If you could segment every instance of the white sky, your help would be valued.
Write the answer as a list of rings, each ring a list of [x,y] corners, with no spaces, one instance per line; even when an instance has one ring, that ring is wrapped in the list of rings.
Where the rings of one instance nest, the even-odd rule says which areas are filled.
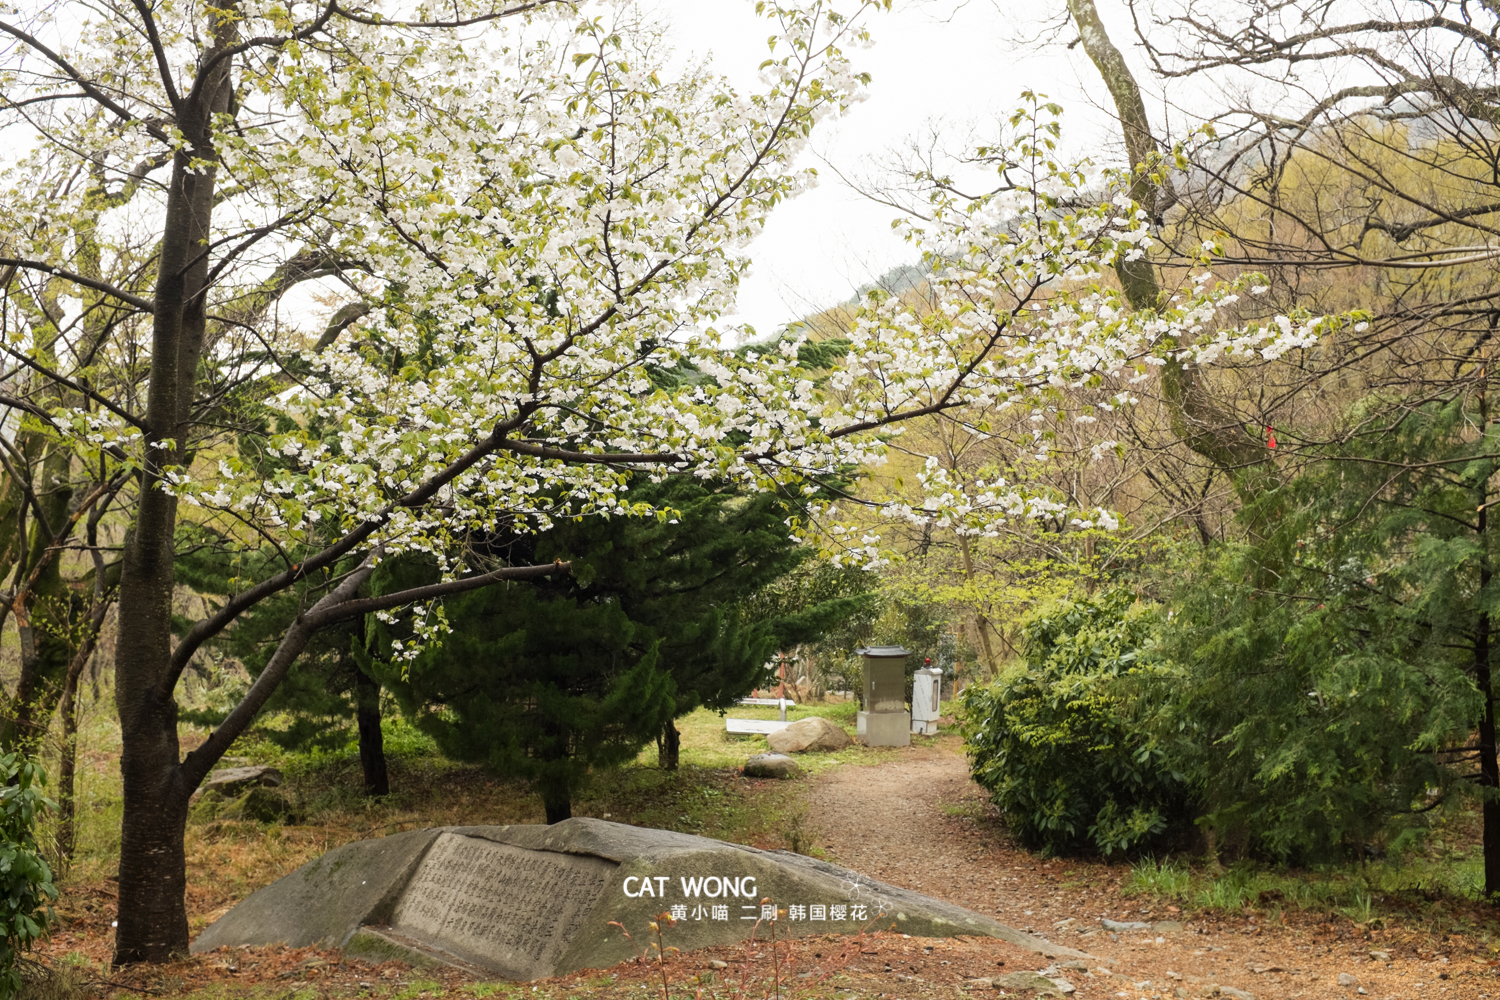
[[[939,122],[954,128],[983,124],[1016,108],[1022,90],[1035,89],[1066,106],[1064,144],[1076,155],[1099,155],[1100,144],[1116,145],[1118,130],[1098,105],[1108,95],[1080,47],[1069,53],[1059,45],[1019,52],[1009,41],[1022,33],[1033,35],[1042,18],[1062,9],[1061,3],[976,0],[898,0],[892,12],[869,16],[875,47],[853,53],[856,67],[872,73],[871,97],[814,139],[814,150],[845,174],[870,173],[869,162]],[[849,299],[855,289],[897,265],[914,262],[916,254],[890,230],[895,210],[865,199],[820,165],[820,185],[776,211],[763,235],[750,248],[755,268],[740,290],[739,313],[720,325],[747,322],[762,336],[812,311]],[[712,54],[715,69],[749,88],[765,55],[769,24],[753,15],[753,0],[656,0],[652,3],[672,24],[674,41],[681,54]],[[1099,7],[1118,46],[1125,50],[1133,39],[1122,3],[1102,0]]]

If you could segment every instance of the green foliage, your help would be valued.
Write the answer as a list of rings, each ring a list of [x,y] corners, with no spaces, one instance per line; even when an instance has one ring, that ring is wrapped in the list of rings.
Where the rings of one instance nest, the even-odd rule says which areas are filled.
[[[754,597],[796,568],[812,553],[788,539],[785,507],[772,495],[741,496],[727,485],[676,477],[634,489],[632,494],[677,514],[672,518],[561,518],[549,533],[506,540],[505,558],[523,562],[573,561],[574,574],[545,583],[488,588],[447,602],[453,633],[404,669],[389,654],[401,630],[371,622],[378,660],[370,665],[424,731],[451,757],[483,764],[496,773],[531,778],[552,810],[563,811],[591,769],[614,767],[631,759],[673,719],[702,706],[724,710],[766,679],[765,665],[774,652],[811,639],[858,604],[858,598],[791,589],[763,600]]]
[[[344,746],[352,730],[360,673],[350,647],[363,635],[363,623],[356,618],[334,624],[315,633],[291,670],[274,691],[263,712],[263,718],[279,716],[280,725],[262,727],[265,735],[285,750],[338,749]],[[316,600],[325,579],[312,579],[267,598],[239,618],[199,658],[198,673],[218,685],[202,693],[180,712],[182,720],[213,727],[222,721],[244,693],[243,686],[213,676],[212,656],[241,663],[252,679],[259,676],[294,618]],[[276,570],[282,557],[269,547],[257,552],[236,552],[231,556],[227,541],[200,526],[190,524],[178,528],[177,580],[204,594],[227,595],[243,587],[245,579],[260,579]],[[293,560],[305,557],[305,551],[293,548],[288,555]],[[178,631],[189,623],[183,618]]]
[[[1372,841],[1400,850],[1426,829],[1428,811],[1462,798],[1451,793],[1474,774],[1475,749],[1468,742],[1485,709],[1475,681],[1494,655],[1481,627],[1500,602],[1500,586],[1488,575],[1495,546],[1476,514],[1500,436],[1476,419],[1465,399],[1414,407],[1380,432],[1355,438],[1248,509],[1246,519],[1261,526],[1262,537],[1248,544],[1219,547],[1177,574],[1176,622],[1169,634],[1172,658],[1184,671],[1162,695],[1174,699],[1173,717],[1191,720],[1171,752],[1203,791],[1209,821],[1229,848],[1301,863],[1358,855]]]
[[[535,783],[549,808],[565,810],[590,769],[615,767],[630,761],[673,715],[675,686],[669,674],[659,667],[658,644],[639,632],[617,603],[597,602],[526,586],[500,586],[466,594],[449,602],[449,617],[457,626],[441,647],[430,649],[411,665],[405,678],[390,663],[375,666],[407,712],[450,758],[482,764],[496,773],[527,778]]]
[[[22,954],[46,933],[46,926],[53,917],[51,905],[58,895],[51,870],[40,854],[34,833],[37,820],[42,810],[57,808],[40,790],[45,781],[45,773],[39,764],[19,753],[13,752],[0,756],[0,996],[15,996],[22,985],[18,967]]]
[[[1022,624],[1027,660],[987,686],[974,685],[963,692],[963,730],[975,780],[989,791],[1013,831],[1026,845],[1052,853],[1074,852],[1091,846],[1107,857],[1145,846],[1180,828],[1187,816],[1188,788],[1184,777],[1169,766],[1157,741],[1139,724],[1138,696],[1147,680],[1166,671],[1156,653],[1160,616],[1156,607],[1139,605],[1129,591],[1117,590],[1091,600],[1058,603],[1038,610]]]

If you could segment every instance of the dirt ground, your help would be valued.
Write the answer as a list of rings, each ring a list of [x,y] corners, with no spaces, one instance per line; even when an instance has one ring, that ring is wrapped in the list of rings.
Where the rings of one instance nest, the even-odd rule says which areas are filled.
[[[1064,860],[1043,861],[1011,845],[980,788],[971,781],[955,738],[879,766],[838,768],[819,777],[809,796],[808,827],[821,835],[817,842],[835,862],[881,880],[956,903],[1094,956],[1087,972],[1064,971],[1080,998],[1178,996],[1254,994],[1258,998],[1476,998],[1500,997],[1500,974],[1495,963],[1469,952],[1463,944],[1363,929],[1341,917],[1324,923],[1317,915],[1290,916],[1279,922],[1244,917],[1184,919],[1178,911],[1119,894],[1126,867]],[[1153,930],[1113,933],[1102,929],[1101,918],[1153,924]],[[1046,961],[1037,957],[1025,968],[1040,969]]]
[[[963,905],[1082,952],[1089,958],[1054,962],[992,938],[921,939],[888,932],[849,938],[832,936],[673,955],[667,969],[672,998],[814,1000],[973,1000],[1032,994],[1001,981],[1011,973],[1044,970],[1073,984],[1075,1000],[1167,1000],[1178,997],[1330,998],[1500,1000],[1500,966],[1478,942],[1402,928],[1365,927],[1333,914],[1189,914],[1120,893],[1129,867],[1068,859],[1045,861],[1014,846],[982,790],[970,781],[958,738],[949,735],[930,745],[894,753],[876,765],[840,764],[794,788],[806,798],[801,830],[828,859],[874,878]],[[81,992],[115,1000],[141,996],[321,1000],[503,997],[512,1000],[644,1000],[662,996],[661,967],[653,962],[624,965],[501,990],[454,970],[344,962],[340,953],[275,947],[225,950],[173,964],[103,972],[110,950],[114,892],[107,883],[75,887],[67,920],[43,950],[55,959],[70,953],[91,957],[97,971]],[[1150,929],[1114,933],[1100,919],[1146,923]],[[207,912],[210,902],[201,889],[188,900],[194,912]]]

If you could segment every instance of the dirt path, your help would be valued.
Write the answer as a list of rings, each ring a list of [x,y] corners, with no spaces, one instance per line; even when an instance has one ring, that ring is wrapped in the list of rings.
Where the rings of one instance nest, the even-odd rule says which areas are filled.
[[[954,902],[1098,957],[1090,972],[1069,972],[1081,998],[1236,996],[1235,990],[1261,998],[1420,998],[1426,1000],[1500,997],[1496,968],[1467,954],[1434,952],[1432,943],[1363,929],[1341,918],[1323,923],[1313,915],[1295,915],[1283,922],[1241,915],[1183,914],[1119,892],[1129,868],[1066,859],[1046,861],[1014,846],[980,788],[971,782],[956,739],[944,739],[935,747],[910,750],[897,761],[869,767],[841,767],[818,777],[810,792],[808,823],[832,861],[890,883]],[[1168,924],[1148,932],[1109,933],[1100,926],[1100,918]],[[1356,980],[1341,986],[1340,974]]]

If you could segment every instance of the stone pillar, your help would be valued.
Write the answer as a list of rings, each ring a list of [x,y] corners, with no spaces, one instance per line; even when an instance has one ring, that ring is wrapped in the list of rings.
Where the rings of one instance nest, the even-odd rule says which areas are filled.
[[[911,723],[911,730],[913,734],[934,735],[938,732],[938,719],[940,714],[942,673],[941,668],[929,667],[916,669],[913,684]]]
[[[857,715],[857,732],[861,742],[871,746],[910,746],[911,715],[907,710],[905,696],[905,661],[910,652],[899,646],[880,646],[857,650],[863,658],[864,710]]]

